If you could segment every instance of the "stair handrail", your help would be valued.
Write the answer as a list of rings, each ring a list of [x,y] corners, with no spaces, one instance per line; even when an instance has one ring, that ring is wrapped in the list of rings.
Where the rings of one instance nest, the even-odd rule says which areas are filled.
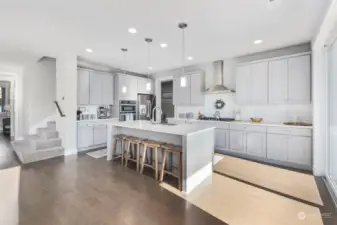
[[[54,100],[56,101],[53,101],[55,104],[61,117],[65,117],[66,116],[62,111],[58,102],[59,101]]]

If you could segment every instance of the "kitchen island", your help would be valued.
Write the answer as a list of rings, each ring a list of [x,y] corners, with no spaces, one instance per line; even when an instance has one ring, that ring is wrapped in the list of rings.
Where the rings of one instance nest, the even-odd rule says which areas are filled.
[[[128,135],[144,139],[149,139],[182,146],[183,154],[182,187],[182,191],[186,193],[190,192],[207,178],[212,175],[212,162],[214,151],[215,127],[205,124],[153,124],[148,121],[135,121],[125,122],[113,121],[108,126],[108,154],[107,159],[112,161],[113,155],[112,156],[113,135],[120,134]],[[121,151],[120,144],[117,149],[117,153]]]

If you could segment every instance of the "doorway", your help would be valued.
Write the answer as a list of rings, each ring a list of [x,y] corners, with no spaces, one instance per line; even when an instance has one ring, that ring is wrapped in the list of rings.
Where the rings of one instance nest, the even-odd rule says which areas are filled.
[[[161,84],[161,107],[164,114],[165,112],[166,117],[168,118],[172,118],[174,117],[174,113],[173,96],[173,81],[171,80],[167,80],[169,81],[162,81]]]

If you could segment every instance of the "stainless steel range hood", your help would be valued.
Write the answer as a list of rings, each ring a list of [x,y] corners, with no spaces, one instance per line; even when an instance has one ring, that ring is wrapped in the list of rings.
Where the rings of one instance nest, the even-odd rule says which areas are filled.
[[[213,76],[214,85],[212,88],[208,88],[206,91],[206,94],[210,94],[225,93],[232,93],[236,91],[230,89],[223,84],[223,62],[224,61],[220,60],[218,61],[213,62],[214,73]]]

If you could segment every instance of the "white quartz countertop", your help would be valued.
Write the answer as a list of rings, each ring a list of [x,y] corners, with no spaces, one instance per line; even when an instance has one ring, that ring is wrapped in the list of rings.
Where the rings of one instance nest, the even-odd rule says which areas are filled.
[[[86,120],[78,120],[77,123],[109,123],[114,121],[118,121],[120,119],[118,118],[112,118],[108,119],[102,119]]]
[[[209,124],[179,124],[171,125],[157,124],[153,124],[149,121],[131,121],[125,122],[115,121],[111,121],[110,125],[119,127],[128,128],[147,131],[164,133],[176,135],[180,135],[184,136],[193,133],[209,129],[213,129],[217,127],[214,126]]]
[[[185,121],[186,123],[190,123],[209,124],[213,124],[213,125],[218,123],[239,124],[245,125],[262,126],[282,127],[285,128],[294,128],[311,129],[314,127],[310,126],[298,126],[286,125],[282,123],[264,122],[263,121],[260,123],[254,123],[250,121],[212,121],[206,120],[188,119],[179,119],[171,118],[173,119],[169,119],[169,121]]]

